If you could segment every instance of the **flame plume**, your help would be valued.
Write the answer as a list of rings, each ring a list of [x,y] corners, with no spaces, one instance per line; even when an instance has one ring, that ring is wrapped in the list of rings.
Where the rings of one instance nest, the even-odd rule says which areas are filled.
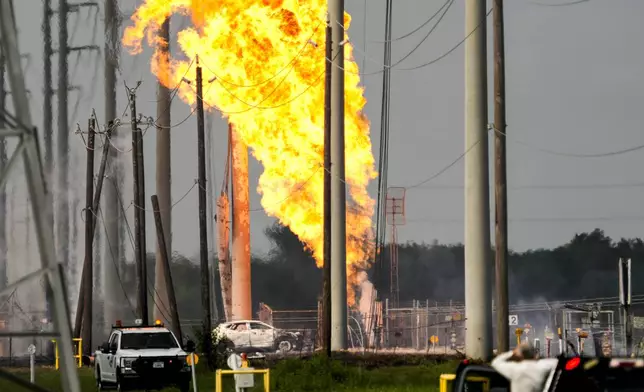
[[[319,268],[323,263],[323,153],[325,42],[326,0],[146,0],[131,17],[133,24],[124,31],[123,43],[133,55],[140,53],[143,40],[155,50],[151,63],[151,70],[166,87],[174,88],[179,84],[178,97],[192,106],[196,100],[193,83],[180,83],[184,77],[193,79],[193,61],[163,58],[167,54],[157,49],[168,44],[157,37],[158,29],[166,18],[176,13],[191,17],[194,26],[178,32],[178,47],[188,59],[199,59],[204,75],[204,101],[208,107],[218,109],[235,128],[264,169],[259,179],[258,190],[264,210],[291,229],[312,253]],[[350,303],[355,304],[354,288],[360,283],[358,272],[368,266],[372,250],[366,243],[372,236],[372,218],[375,202],[367,193],[368,182],[376,177],[369,131],[369,122],[362,112],[366,103],[358,74],[358,67],[352,56],[352,44],[345,44],[346,180],[350,197],[347,213],[347,267]],[[344,26],[348,29],[351,17],[345,13]]]

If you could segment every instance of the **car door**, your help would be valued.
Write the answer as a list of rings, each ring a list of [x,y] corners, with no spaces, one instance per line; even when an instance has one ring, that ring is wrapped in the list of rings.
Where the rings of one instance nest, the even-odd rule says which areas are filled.
[[[112,342],[110,346],[110,351],[116,353],[111,355],[111,367],[110,365],[112,379],[116,381],[117,379],[117,368],[119,364],[119,359],[117,354],[120,347],[121,333],[117,331]]]
[[[111,350],[107,353],[104,353],[100,356],[104,358],[100,365],[101,367],[101,379],[111,382],[115,382],[116,378],[116,366],[115,355],[111,353],[113,347],[118,347],[118,334],[115,330],[111,335],[108,341],[108,346]]]
[[[273,328],[261,322],[249,322],[250,331],[250,335],[251,345],[258,348],[268,349],[273,347],[274,335]]]
[[[236,322],[231,324],[229,329],[230,331],[230,338],[236,347],[248,347],[250,344],[250,335],[249,328],[246,322]]]

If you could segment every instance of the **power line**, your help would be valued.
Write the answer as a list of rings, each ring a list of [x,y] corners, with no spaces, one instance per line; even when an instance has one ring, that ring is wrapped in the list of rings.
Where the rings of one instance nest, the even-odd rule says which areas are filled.
[[[560,156],[578,158],[599,158],[620,155],[644,149],[644,144],[637,145],[633,147],[630,147],[622,149],[599,153],[574,153],[557,151],[544,148],[533,145],[529,143],[518,140],[514,140],[514,137],[510,137],[510,141],[517,144],[530,148],[534,150],[553,155]],[[501,132],[493,127],[489,127],[496,132],[507,137],[509,136]]]
[[[102,209],[99,209],[100,219],[102,225],[104,229],[106,241],[108,242],[109,250],[110,248],[111,259],[115,267],[116,275],[121,287],[126,300],[132,313],[134,317],[136,317],[136,313],[128,295],[119,272],[118,263],[117,265],[116,257],[113,252],[113,249],[111,245],[111,241],[109,238],[109,234],[106,226]],[[97,218],[99,218],[94,212],[90,210]]]
[[[425,179],[417,183],[405,187],[407,190],[417,188],[437,178],[446,172],[454,166],[464,158],[468,153],[480,143],[480,140],[478,140],[469,147],[466,151],[461,154],[455,159],[441,169]]]
[[[584,3],[590,2],[590,0],[575,0],[577,1],[573,1],[562,3],[544,3],[533,1],[529,2],[534,5],[546,7],[561,7],[578,5]]]
[[[644,221],[644,216],[597,216],[593,217],[526,217],[509,219],[510,222],[534,223],[569,222],[629,222],[627,221],[638,222]],[[453,224],[464,224],[464,218],[451,218],[429,217],[423,217],[425,218],[407,219],[406,223],[430,223]]]
[[[537,151],[560,156],[575,158],[600,158],[621,155],[644,149],[644,145],[638,145],[634,147],[626,148],[618,150],[601,153],[569,153],[551,150],[539,147],[537,147],[527,143],[515,140],[513,137],[509,137],[509,141],[529,147]],[[446,172],[462,160],[479,142],[479,140],[448,164],[433,174],[421,181],[411,185],[405,186],[406,189],[411,189],[418,188],[427,183],[434,180]],[[607,188],[611,186],[607,184],[603,187]],[[633,184],[630,186],[634,187],[637,185]],[[492,126],[490,129],[494,129]]]
[[[411,31],[401,36],[394,38],[389,37],[384,40],[370,40],[370,42],[377,43],[389,43],[399,41],[409,37],[413,35],[427,25],[438,16],[443,9],[450,3],[454,0],[447,0],[438,10],[420,25]],[[365,16],[366,18],[366,11]]]
[[[148,282],[147,286],[148,286],[147,290],[150,295],[152,299],[153,304],[158,308],[159,312],[163,318],[167,320],[171,320],[172,319],[166,315],[170,313],[169,308],[162,300],[153,284],[151,284],[149,275],[146,274],[145,278]],[[123,219],[126,225],[127,230],[129,239],[133,250],[135,250],[134,237],[128,220],[125,214],[125,211],[123,205],[122,194],[119,187],[117,182],[113,178],[111,181],[117,193],[118,201],[122,211]],[[147,249],[146,252],[146,259],[142,261],[147,263]],[[158,298],[161,306],[160,307],[155,298]],[[153,286],[153,291],[148,287]],[[134,204],[138,209],[139,208],[134,202]]]
[[[385,69],[393,69],[408,58],[419,49],[422,45],[438,27],[455,1],[452,0],[448,0],[441,8],[438,12],[443,12],[442,13],[436,22],[429,31],[416,46],[400,59],[390,65],[381,63],[382,69],[374,72],[357,72],[346,69],[346,67],[340,67],[346,72],[357,75],[364,76],[377,75],[384,72]],[[372,60],[366,53],[362,53],[366,58],[377,63],[379,62]],[[337,21],[338,25],[346,30],[345,26],[341,22]],[[360,50],[354,47],[354,49],[360,52]]]
[[[426,67],[434,64],[440,61],[448,56],[452,53],[467,41],[471,35],[475,33],[479,28],[484,27],[488,16],[493,12],[491,7],[479,24],[459,42],[454,46],[450,49],[441,55],[434,59],[425,63],[415,66],[407,68],[396,68],[392,65],[390,68],[397,71],[411,71]],[[379,74],[383,72],[386,65],[380,64],[383,68],[383,70],[376,71],[372,72],[356,72],[349,70],[345,69],[345,71],[356,75],[365,76],[370,76]],[[362,52],[354,46],[353,49],[359,52]],[[368,58],[370,59],[366,53],[362,53]]]
[[[246,102],[238,97],[231,91],[222,84],[219,85],[230,94],[234,98],[240,102],[248,106],[249,108],[238,111],[227,111],[209,104],[206,100],[201,97],[205,105],[211,109],[218,110],[221,114],[230,116],[231,115],[239,114],[248,112],[254,109],[270,110],[279,108],[288,105],[303,96],[307,91],[316,86],[325,74],[325,72],[322,72],[309,84],[300,92],[292,96],[285,101],[271,106],[258,106],[276,91],[280,84],[284,82],[286,78],[281,81],[275,89],[266,96],[257,104],[253,104]],[[326,59],[326,61],[333,61],[333,59]]]
[[[631,183],[607,183],[573,184],[532,184],[513,186],[507,188],[510,190],[585,190],[608,189],[633,188],[644,188],[644,182],[635,182]],[[416,188],[419,190],[461,190],[465,187],[461,185],[428,185]]]
[[[274,74],[270,77],[260,82],[255,83],[250,85],[243,85],[228,81],[219,77],[211,68],[204,64],[207,69],[221,82],[228,85],[239,88],[251,88],[260,86],[265,84],[271,81],[276,78],[285,71],[290,68],[289,73],[290,73],[298,59],[301,57],[305,49],[310,45],[316,46],[312,40],[319,28],[323,24],[323,20],[321,20],[315,28],[313,32],[298,52],[284,67],[280,69]]]

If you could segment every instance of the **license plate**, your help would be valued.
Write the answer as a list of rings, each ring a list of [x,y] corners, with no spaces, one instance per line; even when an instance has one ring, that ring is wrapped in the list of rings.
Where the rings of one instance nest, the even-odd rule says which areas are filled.
[[[153,368],[164,368],[164,363],[162,362],[154,362],[153,364]]]

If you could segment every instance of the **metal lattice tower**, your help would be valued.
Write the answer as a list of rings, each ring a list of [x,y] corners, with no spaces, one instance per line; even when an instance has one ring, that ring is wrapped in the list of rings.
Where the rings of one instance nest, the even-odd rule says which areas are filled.
[[[41,269],[12,282],[0,292],[0,296],[4,296],[23,284],[34,279],[45,277],[47,297],[51,299],[53,319],[56,332],[50,334],[59,340],[61,369],[63,373],[63,387],[66,392],[80,392],[80,386],[74,363],[72,348],[73,344],[66,300],[62,266],[54,257],[53,229],[48,223],[53,212],[46,187],[41,158],[39,150],[36,131],[32,123],[23,70],[21,65],[13,0],[2,0],[0,4],[0,40],[2,44],[2,51],[5,57],[16,115],[12,115],[3,110],[0,114],[5,121],[5,128],[0,129],[0,136],[18,138],[19,142],[7,164],[0,173],[0,184],[4,183],[19,159],[23,159],[25,178],[29,192],[41,260]],[[0,369],[0,377],[7,378],[28,389],[35,389],[30,383],[10,373]],[[22,336],[26,334],[16,331],[7,333],[8,336]]]
[[[402,187],[391,187],[387,189],[386,204],[386,213],[387,225],[391,226],[390,255],[390,300],[395,308],[399,306],[399,283],[398,260],[397,227],[406,224],[405,213],[405,195],[406,189]]]

